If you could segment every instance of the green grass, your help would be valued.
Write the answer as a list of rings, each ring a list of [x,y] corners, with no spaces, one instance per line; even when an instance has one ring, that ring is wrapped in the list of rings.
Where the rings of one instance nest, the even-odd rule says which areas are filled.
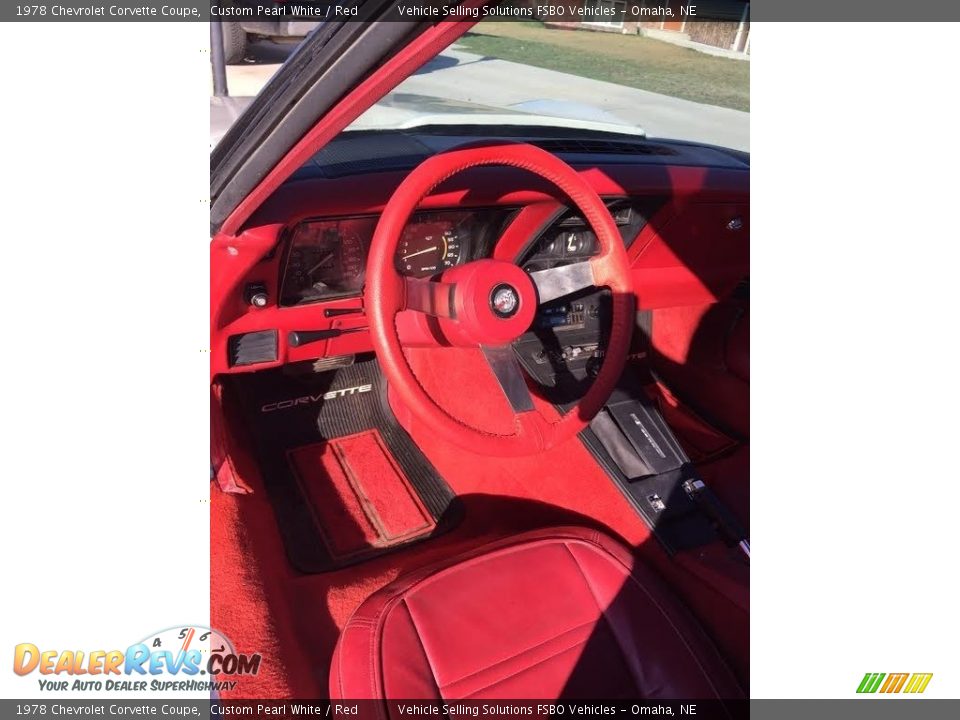
[[[695,101],[749,112],[749,62],[711,56],[664,42],[633,35],[577,30],[548,29],[539,23],[525,22],[488,22],[480,24],[458,41],[459,46],[470,52]]]

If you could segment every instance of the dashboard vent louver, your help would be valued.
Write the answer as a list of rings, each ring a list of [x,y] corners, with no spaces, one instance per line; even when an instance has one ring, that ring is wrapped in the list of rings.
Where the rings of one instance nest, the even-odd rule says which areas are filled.
[[[231,336],[228,340],[228,361],[230,367],[249,365],[267,362],[275,362],[278,358],[278,335],[276,330],[267,330]]]
[[[537,146],[554,154],[630,154],[668,156],[678,155],[676,151],[665,146],[642,142],[606,140],[550,139],[544,139],[532,142]]]

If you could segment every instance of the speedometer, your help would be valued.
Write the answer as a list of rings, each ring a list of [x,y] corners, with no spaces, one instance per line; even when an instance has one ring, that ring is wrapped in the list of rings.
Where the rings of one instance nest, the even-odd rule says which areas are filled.
[[[404,275],[418,277],[429,277],[460,264],[464,259],[469,235],[466,231],[466,227],[468,215],[461,213],[418,214],[405,229],[398,244],[395,262],[398,272]]]
[[[368,240],[374,221],[368,218],[346,218],[337,220],[304,222],[296,228],[286,262],[282,290],[281,305],[294,305],[322,298],[359,292],[363,284]]]

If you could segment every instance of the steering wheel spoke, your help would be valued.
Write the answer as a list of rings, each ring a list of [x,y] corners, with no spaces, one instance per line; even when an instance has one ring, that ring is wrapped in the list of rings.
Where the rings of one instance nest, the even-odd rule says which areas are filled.
[[[425,279],[406,277],[404,281],[405,285],[405,301],[402,309],[409,309],[435,317],[439,317],[453,320],[457,320],[454,299],[455,284],[436,282]]]
[[[542,304],[573,293],[596,285],[592,262],[584,261],[533,272],[529,274],[537,288],[539,301]]]
[[[482,351],[508,402],[515,413],[521,413],[534,410],[534,405],[525,380],[522,369],[511,346],[506,344],[497,346],[481,346]]]

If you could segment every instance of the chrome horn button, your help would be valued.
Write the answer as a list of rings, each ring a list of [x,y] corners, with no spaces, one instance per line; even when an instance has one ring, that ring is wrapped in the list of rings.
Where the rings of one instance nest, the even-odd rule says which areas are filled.
[[[496,316],[503,318],[508,318],[513,316],[518,311],[520,303],[519,294],[515,288],[507,284],[499,284],[492,290],[490,298],[490,306]]]

